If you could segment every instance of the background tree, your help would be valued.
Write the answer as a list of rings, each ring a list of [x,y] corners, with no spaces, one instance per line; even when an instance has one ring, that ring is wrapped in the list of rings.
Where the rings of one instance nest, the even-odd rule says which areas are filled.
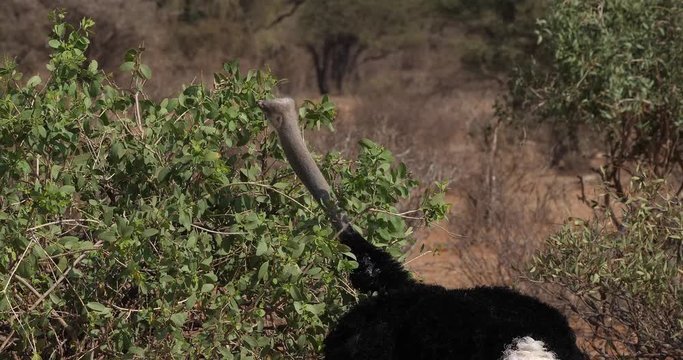
[[[344,81],[359,63],[377,57],[385,56],[389,49],[397,47],[398,43],[417,35],[424,22],[428,8],[421,0],[400,0],[396,1],[380,0],[365,1],[361,0],[319,0],[303,2],[298,14],[297,24],[302,43],[311,57],[315,68],[318,89],[322,95],[334,90],[342,92]]]

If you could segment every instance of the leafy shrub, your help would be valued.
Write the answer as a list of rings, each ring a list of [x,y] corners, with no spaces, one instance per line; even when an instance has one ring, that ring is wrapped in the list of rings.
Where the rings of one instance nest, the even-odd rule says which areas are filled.
[[[601,135],[610,166],[605,170],[604,179],[612,184],[620,197],[623,193],[619,169],[634,161],[648,162],[658,176],[663,176],[682,164],[681,149],[683,109],[683,71],[679,59],[683,46],[683,3],[679,1],[615,0],[611,1],[563,1],[551,2],[547,17],[539,22],[538,34],[541,47],[537,61],[522,69],[514,78],[512,84],[512,100],[520,115],[515,120],[526,120],[529,112],[535,114],[538,121],[551,124],[564,130],[563,135],[570,137],[572,142],[579,142],[576,129],[583,124],[589,125]]]
[[[267,74],[253,70],[243,76],[235,62],[214,76],[214,90],[200,85],[187,86],[177,97],[155,101],[144,96],[144,83],[152,75],[138,50],[129,51],[121,69],[131,74],[131,88],[119,88],[86,55],[93,22],[85,18],[77,28],[63,22],[64,14],[57,14],[48,45],[54,50],[49,61],[50,78],[44,81],[36,75],[24,83],[11,61],[0,68],[0,335],[0,352],[16,357],[51,358],[75,357],[116,358],[153,357],[262,358],[272,356],[315,357],[329,324],[357,298],[344,277],[356,264],[343,254],[349,250],[335,241],[332,229],[287,165],[255,102],[270,96],[276,81]],[[323,172],[337,184],[351,216],[373,241],[395,254],[410,241],[410,231],[394,207],[416,184],[403,165],[394,166],[390,153],[368,140],[354,162],[331,153],[322,160]],[[331,123],[335,108],[325,99],[319,104],[307,102],[301,112],[306,129]],[[436,190],[423,199],[425,220],[443,217],[446,209]]]
[[[579,304],[571,309],[591,327],[593,335],[591,343],[600,358],[636,358],[679,359],[683,357],[683,262],[681,250],[683,246],[683,202],[668,193],[664,181],[635,176],[631,187],[634,191],[621,209],[617,227],[613,226],[613,213],[606,211],[593,221],[577,221],[572,225],[567,226],[548,240],[546,250],[535,259],[531,273],[533,278],[571,290],[572,302]]]

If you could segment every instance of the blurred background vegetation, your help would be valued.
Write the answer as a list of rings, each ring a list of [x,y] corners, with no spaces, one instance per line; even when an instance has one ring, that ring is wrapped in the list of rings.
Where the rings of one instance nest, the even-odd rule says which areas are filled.
[[[193,84],[212,85],[214,72],[221,71],[224,62],[239,58],[241,69],[269,69],[279,81],[278,92],[302,100],[328,95],[337,106],[335,130],[311,132],[307,137],[315,148],[339,150],[345,158],[362,152],[356,144],[362,138],[370,138],[391,150],[425,185],[440,179],[451,180],[446,198],[453,206],[448,220],[435,230],[419,229],[414,244],[403,246],[407,266],[425,281],[455,287],[483,284],[508,284],[537,295],[567,311],[584,347],[596,358],[682,358],[683,343],[681,190],[683,186],[681,86],[683,79],[679,58],[683,50],[683,5],[676,1],[616,0],[576,1],[519,0],[118,0],[9,0],[0,14],[0,54],[17,62],[17,71],[49,78],[48,14],[56,5],[67,10],[67,21],[76,24],[85,16],[96,21],[84,56],[95,60],[113,82],[134,88],[130,74],[130,48],[138,49],[136,60],[149,66],[154,75],[145,81],[145,93],[152,102],[174,95]],[[403,200],[401,208],[415,208],[417,200]],[[256,351],[239,356],[265,357]],[[316,329],[318,338],[324,331],[324,324]],[[315,338],[303,347],[311,351]]]

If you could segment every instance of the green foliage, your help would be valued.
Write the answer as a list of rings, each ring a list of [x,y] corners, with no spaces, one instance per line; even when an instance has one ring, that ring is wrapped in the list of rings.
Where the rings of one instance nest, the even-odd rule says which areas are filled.
[[[677,1],[613,0],[609,1],[570,1],[552,2],[547,18],[539,22],[539,39],[543,51],[539,61],[519,72],[513,82],[512,90],[513,100],[522,117],[531,110],[541,122],[552,123],[571,132],[583,123],[593,126],[602,136],[611,164],[607,172],[608,180],[618,183],[619,178],[615,171],[629,161],[644,161],[650,164],[661,177],[681,162],[680,141],[683,128],[683,97],[681,93],[683,74],[679,59],[683,49],[683,3]]]
[[[576,221],[572,226],[567,226],[548,240],[546,249],[535,261],[531,273],[534,278],[569,289],[578,300],[578,306],[571,308],[591,326],[595,337],[591,343],[599,355],[610,358],[618,355],[636,358],[683,358],[683,260],[680,252],[683,247],[683,202],[668,194],[664,181],[634,176],[634,192],[620,210],[620,223],[614,228],[611,211],[604,211],[594,222]]]
[[[274,132],[269,132],[256,101],[270,97],[276,81],[266,73],[252,71],[242,75],[236,63],[229,63],[215,76],[213,90],[200,85],[187,86],[178,96],[157,101],[147,98],[142,90],[152,71],[141,62],[141,50],[129,51],[120,69],[131,74],[131,89],[118,88],[85,54],[92,22],[86,19],[76,28],[62,22],[63,14],[57,14],[48,45],[53,49],[47,82],[36,76],[25,82],[10,61],[0,68],[0,316],[0,352],[20,358],[58,358],[87,356],[93,358],[201,357],[247,359],[273,356],[316,357],[329,324],[357,299],[344,277],[356,264],[344,255],[349,249],[334,240],[334,232],[315,203],[285,163]],[[364,142],[357,161],[346,160],[334,154],[324,157],[323,171],[339,185],[346,208],[369,238],[395,254],[410,241],[410,230],[394,208],[416,185],[403,164],[394,165],[391,155],[378,144]],[[307,102],[302,113],[306,128],[331,124],[335,108],[325,99],[319,104]],[[446,210],[437,188],[423,202],[427,221],[441,218]]]

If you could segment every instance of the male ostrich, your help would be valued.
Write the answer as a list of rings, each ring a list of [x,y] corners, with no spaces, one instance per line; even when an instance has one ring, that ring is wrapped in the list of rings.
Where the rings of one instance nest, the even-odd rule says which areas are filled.
[[[324,344],[325,358],[329,360],[344,359],[404,359],[417,360],[421,359],[542,360],[577,360],[586,358],[576,345],[575,336],[566,319],[558,310],[534,298],[504,287],[477,287],[469,289],[446,289],[440,286],[419,283],[390,255],[371,244],[350,226],[346,216],[332,196],[330,187],[305,146],[298,125],[298,117],[294,101],[288,97],[272,100],[260,101],[259,105],[277,132],[286,157],[297,175],[323,208],[339,233],[340,241],[351,248],[360,266],[351,273],[351,280],[354,287],[363,292],[378,294],[362,301],[345,314],[326,338]]]

